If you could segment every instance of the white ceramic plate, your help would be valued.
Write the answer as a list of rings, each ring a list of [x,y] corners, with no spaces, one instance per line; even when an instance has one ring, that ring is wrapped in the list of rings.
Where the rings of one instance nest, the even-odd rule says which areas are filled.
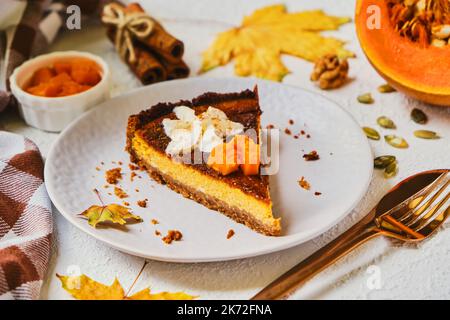
[[[179,262],[193,262],[216,261],[248,257],[276,251],[297,245],[321,234],[336,224],[355,206],[365,193],[372,175],[372,154],[367,140],[359,126],[349,114],[334,103],[320,95],[301,89],[266,81],[251,79],[226,79],[193,78],[184,80],[170,81],[142,88],[105,102],[82,116],[68,127],[60,136],[48,156],[45,168],[46,185],[50,196],[57,209],[73,224],[87,233],[111,246],[128,253],[152,259]],[[262,125],[273,124],[280,129],[280,169],[278,174],[270,177],[271,192],[274,215],[282,218],[283,235],[279,237],[269,237],[257,233],[172,191],[168,188],[152,181],[144,172],[141,179],[130,181],[129,158],[124,149],[127,117],[160,102],[169,102],[192,98],[207,91],[222,92],[234,92],[253,88],[256,83],[259,87],[260,103],[263,111]],[[127,225],[124,230],[112,228],[93,228],[83,219],[76,215],[90,206],[100,203],[92,190],[97,187],[105,203],[121,203],[114,195],[107,195],[112,189],[105,189],[104,170],[118,166],[111,162],[121,161],[125,176],[119,185],[130,194],[127,200],[135,213],[143,218],[145,222]],[[158,229],[163,235],[170,229],[181,230],[184,240],[167,245],[154,232]],[[303,136],[296,140],[283,132],[287,126],[294,133],[304,130],[311,135],[310,140]],[[308,162],[302,159],[302,154],[317,149],[321,160]],[[307,191],[299,187],[298,180],[302,175],[311,183],[311,190]],[[137,200],[148,198],[148,207],[144,209],[136,205]],[[230,239],[225,239],[229,229],[234,229],[235,235]],[[154,226],[150,220],[155,219],[161,223]],[[288,125],[289,118],[294,120],[294,125]],[[321,196],[314,196],[315,191],[321,192]]]

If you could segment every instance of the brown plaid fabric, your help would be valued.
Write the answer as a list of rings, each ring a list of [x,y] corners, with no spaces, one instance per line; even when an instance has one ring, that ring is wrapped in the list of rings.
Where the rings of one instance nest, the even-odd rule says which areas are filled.
[[[0,131],[0,299],[38,299],[41,287],[47,268],[51,251],[52,218],[51,209],[51,203],[47,194],[43,180],[43,162],[39,150],[30,140],[18,135]]]

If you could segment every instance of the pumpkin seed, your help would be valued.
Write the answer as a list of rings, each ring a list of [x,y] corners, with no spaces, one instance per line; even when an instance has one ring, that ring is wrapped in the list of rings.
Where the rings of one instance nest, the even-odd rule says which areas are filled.
[[[450,37],[450,26],[449,24],[445,24],[443,25],[433,26],[431,31],[434,36],[440,39],[448,39],[446,38]]]
[[[431,44],[431,45],[435,47],[442,48],[446,46],[447,45],[447,41],[440,39],[432,39]]]
[[[382,127],[388,129],[396,129],[396,126],[394,122],[389,118],[385,116],[381,116],[377,119],[377,123]]]
[[[371,93],[366,93],[357,97],[358,102],[365,104],[371,104],[375,101],[374,100],[371,95]]]
[[[391,155],[382,155],[384,156],[379,156],[374,159],[374,167],[378,169],[384,169],[389,166],[392,162],[396,161],[396,157]]]
[[[388,179],[389,178],[394,177],[398,172],[398,168],[397,161],[393,161],[386,167],[384,173],[384,177]]]
[[[374,129],[369,127],[363,127],[363,130],[368,138],[374,140],[379,140],[380,138],[380,136],[378,132]]]
[[[378,91],[381,93],[388,93],[395,92],[396,90],[388,84],[383,84],[385,85],[381,85],[378,87]]]
[[[386,142],[392,146],[398,148],[408,148],[409,146],[407,142],[404,138],[394,135],[385,135],[384,137]]]
[[[422,110],[415,108],[414,108],[411,113],[411,117],[413,121],[419,124],[424,124],[428,121],[428,117],[427,116]]]
[[[414,130],[414,135],[419,138],[426,139],[437,139],[441,138],[439,136],[436,132],[428,130],[416,130],[415,132]]]

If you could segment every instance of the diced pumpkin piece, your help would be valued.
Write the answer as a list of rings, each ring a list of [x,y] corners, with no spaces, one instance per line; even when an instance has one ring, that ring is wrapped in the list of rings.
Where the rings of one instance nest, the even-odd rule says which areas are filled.
[[[72,67],[71,73],[70,73],[73,80],[80,84],[93,86],[100,82],[101,78],[101,77],[97,69],[92,66],[88,65],[82,65],[74,64]]]
[[[234,143],[237,151],[238,162],[242,171],[246,175],[255,175],[259,173],[260,161],[260,152],[259,145],[254,142],[249,136],[241,135],[237,135],[229,143]]]
[[[260,163],[259,154],[259,146],[258,144],[250,143],[250,147],[246,150],[245,161],[243,164],[239,164],[241,169],[245,175],[257,175],[259,172]]]
[[[52,69],[47,67],[43,68],[41,68],[36,71],[33,75],[31,83],[32,86],[36,86],[47,82],[55,75]]]
[[[61,73],[53,77],[50,81],[50,83],[55,84],[57,84],[62,85],[63,83],[72,81],[71,77],[66,73]]]
[[[59,96],[67,96],[79,93],[85,90],[85,86],[79,84],[74,81],[67,81],[62,84],[62,89],[60,93],[59,92]]]
[[[55,62],[54,65],[54,67],[56,74],[66,73],[69,74],[71,73],[72,67],[71,63],[67,62]]]
[[[40,84],[42,85],[38,85],[27,88],[26,91],[27,92],[34,95],[39,96],[45,96],[45,84]]]
[[[37,96],[50,97],[54,97],[58,96],[61,90],[61,85],[57,83],[53,83],[50,81],[47,83],[43,83],[39,85],[31,87],[25,90],[27,91],[27,92]]]
[[[46,88],[45,89],[45,96],[48,97],[57,97],[61,91],[62,89],[62,83],[54,82],[50,81],[49,83],[45,84]]]
[[[209,156],[207,164],[209,166],[223,175],[227,175],[238,170],[239,169],[239,165],[237,161],[237,153],[234,147],[234,143],[224,143],[214,147]]]

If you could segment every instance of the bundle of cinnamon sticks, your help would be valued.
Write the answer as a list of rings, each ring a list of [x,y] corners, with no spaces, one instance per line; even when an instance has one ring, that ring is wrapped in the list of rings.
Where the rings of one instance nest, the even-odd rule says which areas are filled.
[[[137,3],[131,3],[125,6],[118,2],[114,2],[105,6],[102,15],[102,22],[107,28],[107,36],[115,45],[124,60],[132,71],[138,78],[145,85],[157,82],[188,77],[190,69],[182,59],[184,51],[184,44],[166,31],[159,22],[152,17],[146,15],[142,7]]]

